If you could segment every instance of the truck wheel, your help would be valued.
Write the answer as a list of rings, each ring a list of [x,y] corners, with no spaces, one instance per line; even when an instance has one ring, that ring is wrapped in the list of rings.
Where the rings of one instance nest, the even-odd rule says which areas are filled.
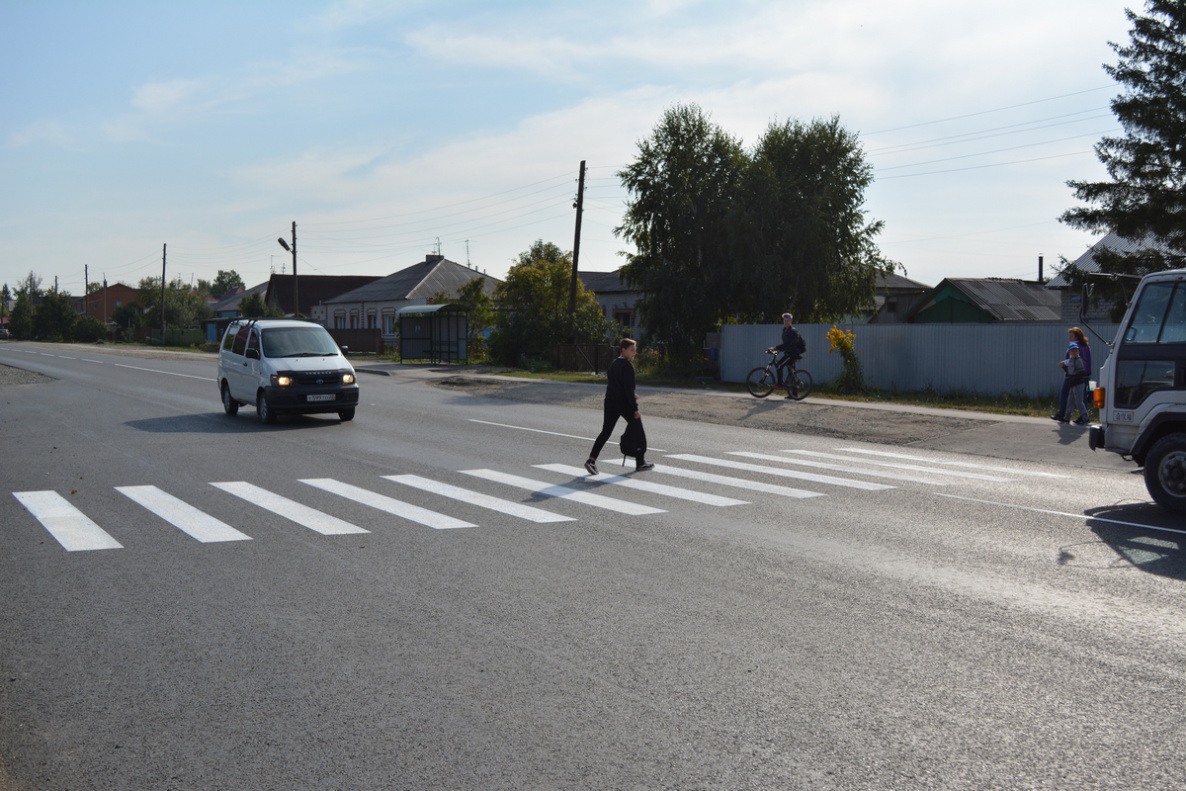
[[[1146,456],[1144,470],[1145,483],[1150,494],[1157,503],[1166,509],[1178,512],[1186,512],[1186,434],[1176,433],[1164,436],[1155,443]]]

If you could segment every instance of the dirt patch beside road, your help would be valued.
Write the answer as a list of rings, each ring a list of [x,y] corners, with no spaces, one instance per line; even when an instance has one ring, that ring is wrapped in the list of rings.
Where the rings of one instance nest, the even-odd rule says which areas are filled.
[[[814,401],[795,402],[782,398],[756,399],[747,395],[692,390],[686,391],[640,388],[638,392],[642,417],[655,416],[767,430],[781,431],[898,445],[906,445],[940,438],[987,425],[983,418],[929,415],[915,412],[880,410]],[[604,386],[538,381],[500,380],[460,375],[430,381],[432,385],[481,397],[505,399],[533,403],[561,404],[601,410]]]

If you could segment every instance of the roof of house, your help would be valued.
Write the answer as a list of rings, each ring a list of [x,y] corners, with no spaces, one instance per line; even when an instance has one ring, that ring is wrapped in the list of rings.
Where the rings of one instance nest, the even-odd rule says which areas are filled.
[[[924,291],[932,288],[927,285],[896,274],[887,275],[879,272],[876,277],[876,288],[879,293],[889,290],[901,290]]]
[[[1095,243],[1077,258],[1065,267],[1047,283],[1047,288],[1064,288],[1070,285],[1063,273],[1072,268],[1084,273],[1099,272],[1101,267],[1095,258],[1096,251],[1109,250],[1122,254],[1130,254],[1142,249],[1155,249],[1167,253],[1172,252],[1149,236],[1142,240],[1132,240],[1123,237],[1112,231]]]
[[[578,271],[578,276],[585,288],[596,294],[631,292],[637,290],[626,285],[621,278],[621,269],[605,272]]]
[[[308,316],[313,305],[326,302],[337,296],[379,279],[377,276],[344,276],[298,275],[299,285],[300,314]],[[278,306],[287,314],[292,314],[293,275],[281,274],[272,274],[268,282],[265,299],[268,304]]]
[[[428,255],[424,261],[382,278],[375,278],[372,282],[325,300],[326,303],[383,302],[429,298],[440,292],[455,294],[457,290],[475,278],[483,278],[486,282],[485,288],[489,293],[500,281],[479,271],[446,259],[439,255]]]
[[[270,282],[266,281],[250,289],[246,289],[242,287],[234,287],[229,291],[219,300],[210,307],[215,313],[238,310],[240,304],[244,298],[250,294],[257,294],[263,296]]]
[[[988,278],[984,279],[962,278],[945,278],[917,302],[906,315],[908,319],[936,303],[936,298],[947,288],[953,288],[961,293],[972,303],[983,310],[996,321],[1058,321],[1061,317],[1061,296],[1039,282],[1014,279]]]

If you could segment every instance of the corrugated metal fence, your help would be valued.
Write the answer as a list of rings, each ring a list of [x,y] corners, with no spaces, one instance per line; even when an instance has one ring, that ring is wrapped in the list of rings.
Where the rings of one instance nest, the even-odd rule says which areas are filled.
[[[1057,365],[1067,347],[1067,323],[954,324],[892,324],[834,325],[855,334],[854,347],[860,360],[866,385],[884,390],[952,392],[957,391],[987,395],[1006,393],[1037,397],[1056,395],[1061,385],[1061,372]],[[781,342],[781,325],[724,325],[721,334],[721,376],[724,381],[743,382],[749,370],[768,361],[764,350]],[[795,325],[808,345],[801,364],[819,386],[836,378],[844,367],[839,353],[830,352],[826,334],[833,324]],[[1085,327],[1091,346],[1095,373],[1107,357],[1109,348]],[[1104,338],[1113,339],[1118,325],[1092,325]]]

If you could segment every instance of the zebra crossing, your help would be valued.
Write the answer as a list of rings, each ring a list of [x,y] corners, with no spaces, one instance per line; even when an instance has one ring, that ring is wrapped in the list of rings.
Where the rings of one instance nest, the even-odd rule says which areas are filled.
[[[480,528],[480,524],[445,513],[453,503],[538,525],[574,522],[580,518],[564,512],[570,502],[631,517],[657,516],[680,504],[717,508],[738,508],[751,504],[754,494],[804,499],[846,491],[883,492],[907,483],[928,488],[975,482],[992,485],[1030,478],[1061,478],[1065,475],[877,449],[842,447],[826,452],[792,449],[771,453],[737,450],[714,456],[686,453],[668,454],[646,474],[636,476],[623,460],[607,459],[599,463],[605,470],[621,464],[622,473],[605,472],[590,476],[580,467],[558,463],[533,464],[531,476],[487,468],[456,470],[474,481],[474,489],[414,474],[384,475],[361,485],[330,478],[297,479],[299,483],[413,524],[440,530]],[[58,492],[50,490],[12,492],[17,501],[67,552],[121,549],[123,544]],[[114,486],[117,493],[201,543],[251,541],[252,536],[154,485]],[[362,534],[370,530],[247,481],[217,481],[209,486],[323,536]],[[395,496],[410,490],[441,502],[432,508],[414,504]],[[535,504],[524,503],[507,493],[526,492]],[[376,490],[393,484],[389,492]]]

